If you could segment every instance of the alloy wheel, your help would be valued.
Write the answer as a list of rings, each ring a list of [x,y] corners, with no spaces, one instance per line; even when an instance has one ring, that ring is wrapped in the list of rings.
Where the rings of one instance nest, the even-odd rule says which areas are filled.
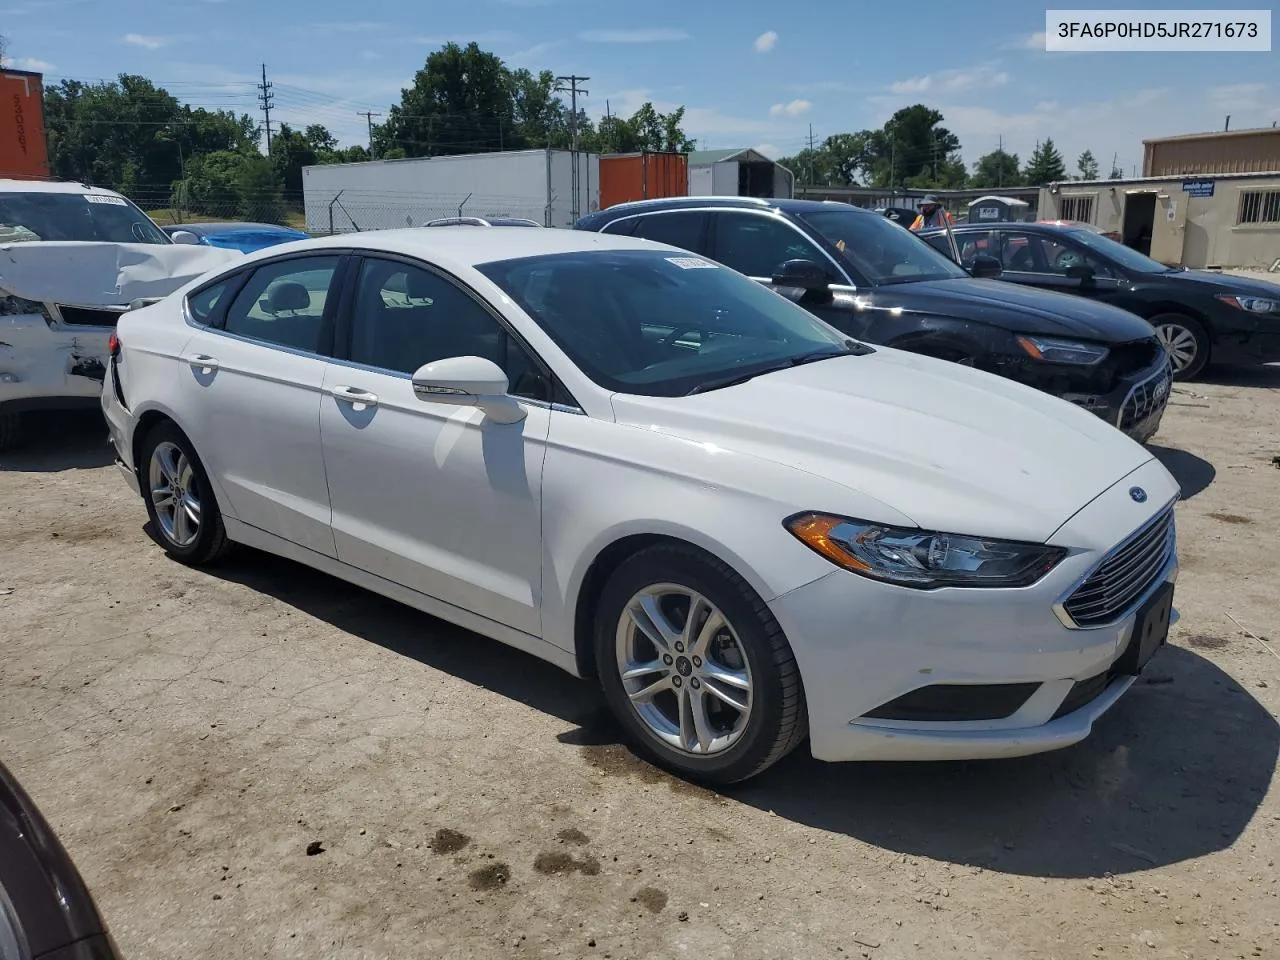
[[[202,510],[191,462],[179,446],[165,440],[155,447],[149,463],[149,489],[157,520],[164,536],[177,547],[188,547],[198,538],[201,528]]]
[[[753,689],[751,669],[738,636],[724,614],[704,596],[679,584],[664,583],[651,586],[635,594],[625,607],[616,628],[616,666],[631,707],[652,736],[672,748],[694,755],[718,754],[732,747],[744,734],[750,717]]]
[[[1169,355],[1174,375],[1179,374],[1188,369],[1195,363],[1198,352],[1198,345],[1195,333],[1183,326],[1171,323],[1162,323],[1155,328],[1157,336]]]

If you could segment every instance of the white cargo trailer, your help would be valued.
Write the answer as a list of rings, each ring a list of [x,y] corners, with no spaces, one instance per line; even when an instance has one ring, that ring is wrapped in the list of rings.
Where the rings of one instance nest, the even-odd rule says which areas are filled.
[[[315,234],[419,226],[432,219],[458,216],[527,218],[549,227],[571,227],[577,218],[599,209],[599,156],[582,152],[576,154],[577,177],[575,191],[574,155],[571,151],[542,149],[310,166],[302,169],[307,231]]]

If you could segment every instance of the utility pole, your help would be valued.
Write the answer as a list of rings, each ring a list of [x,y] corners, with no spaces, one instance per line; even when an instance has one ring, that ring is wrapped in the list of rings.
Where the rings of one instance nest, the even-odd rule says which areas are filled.
[[[571,137],[571,186],[573,194],[571,202],[571,218],[575,223],[580,215],[579,164],[578,157],[578,119],[577,98],[579,94],[586,96],[588,91],[580,88],[579,84],[588,81],[589,77],[574,75],[556,77],[556,92],[570,92],[571,98],[570,133]]]
[[[997,159],[997,188],[1002,188],[1003,170],[1003,138],[1001,134],[998,141]]]
[[[358,116],[362,116],[366,118],[368,128],[369,150],[370,158],[374,157],[373,125],[371,120],[375,117],[381,117],[380,113],[369,111],[356,113]]]
[[[808,185],[811,186],[815,185],[814,168],[814,163],[815,141],[812,124],[810,122],[807,143],[809,153],[808,162]]]
[[[1224,132],[1229,131],[1229,127],[1230,123],[1231,115],[1227,113],[1224,128]]]
[[[1111,173],[1113,173],[1119,169],[1117,166],[1118,160],[1118,151],[1113,154],[1113,161],[1111,167]],[[1109,179],[1113,178],[1110,175],[1108,178]]]
[[[272,133],[271,129],[270,112],[274,94],[271,93],[272,85],[267,79],[265,64],[262,64],[262,81],[257,87],[260,92],[258,98],[264,117],[264,122],[266,142],[266,152],[270,156],[271,148],[271,139]]]

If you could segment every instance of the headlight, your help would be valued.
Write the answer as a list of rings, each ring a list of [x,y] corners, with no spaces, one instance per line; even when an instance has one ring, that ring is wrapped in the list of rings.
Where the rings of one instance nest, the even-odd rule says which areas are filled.
[[[803,543],[838,566],[867,577],[919,589],[946,587],[1021,587],[1037,582],[1066,556],[1065,549],[1043,545],[892,527],[844,517],[804,512],[785,521],[786,528]]]
[[[1217,295],[1217,299],[1228,305],[1248,312],[1259,313],[1280,312],[1280,300],[1247,296]]]
[[[1109,348],[1101,345],[1061,339],[1033,336],[1020,335],[1015,338],[1024,351],[1034,359],[1051,363],[1086,365],[1095,365],[1105,359],[1109,352]]]

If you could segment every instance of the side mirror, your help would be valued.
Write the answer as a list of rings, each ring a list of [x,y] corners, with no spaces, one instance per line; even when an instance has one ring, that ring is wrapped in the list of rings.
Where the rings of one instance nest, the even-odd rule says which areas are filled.
[[[974,257],[968,269],[971,275],[976,278],[997,278],[1003,273],[1002,261],[990,255],[979,255]]]
[[[198,236],[190,231],[183,230],[179,230],[172,233],[170,237],[175,244],[192,245],[199,245],[200,241]]]
[[[412,376],[412,384],[415,395],[425,401],[479,407],[490,419],[500,423],[516,423],[527,417],[527,411],[508,394],[509,382],[504,372],[492,361],[474,356],[459,356],[422,365]]]
[[[1071,279],[1079,280],[1083,283],[1091,282],[1094,278],[1094,269],[1086,264],[1074,264],[1067,267],[1065,271],[1065,276]]]
[[[815,262],[804,259],[793,259],[785,262],[775,269],[772,279],[773,285],[799,288],[808,292],[828,290],[830,282],[827,272]]]

